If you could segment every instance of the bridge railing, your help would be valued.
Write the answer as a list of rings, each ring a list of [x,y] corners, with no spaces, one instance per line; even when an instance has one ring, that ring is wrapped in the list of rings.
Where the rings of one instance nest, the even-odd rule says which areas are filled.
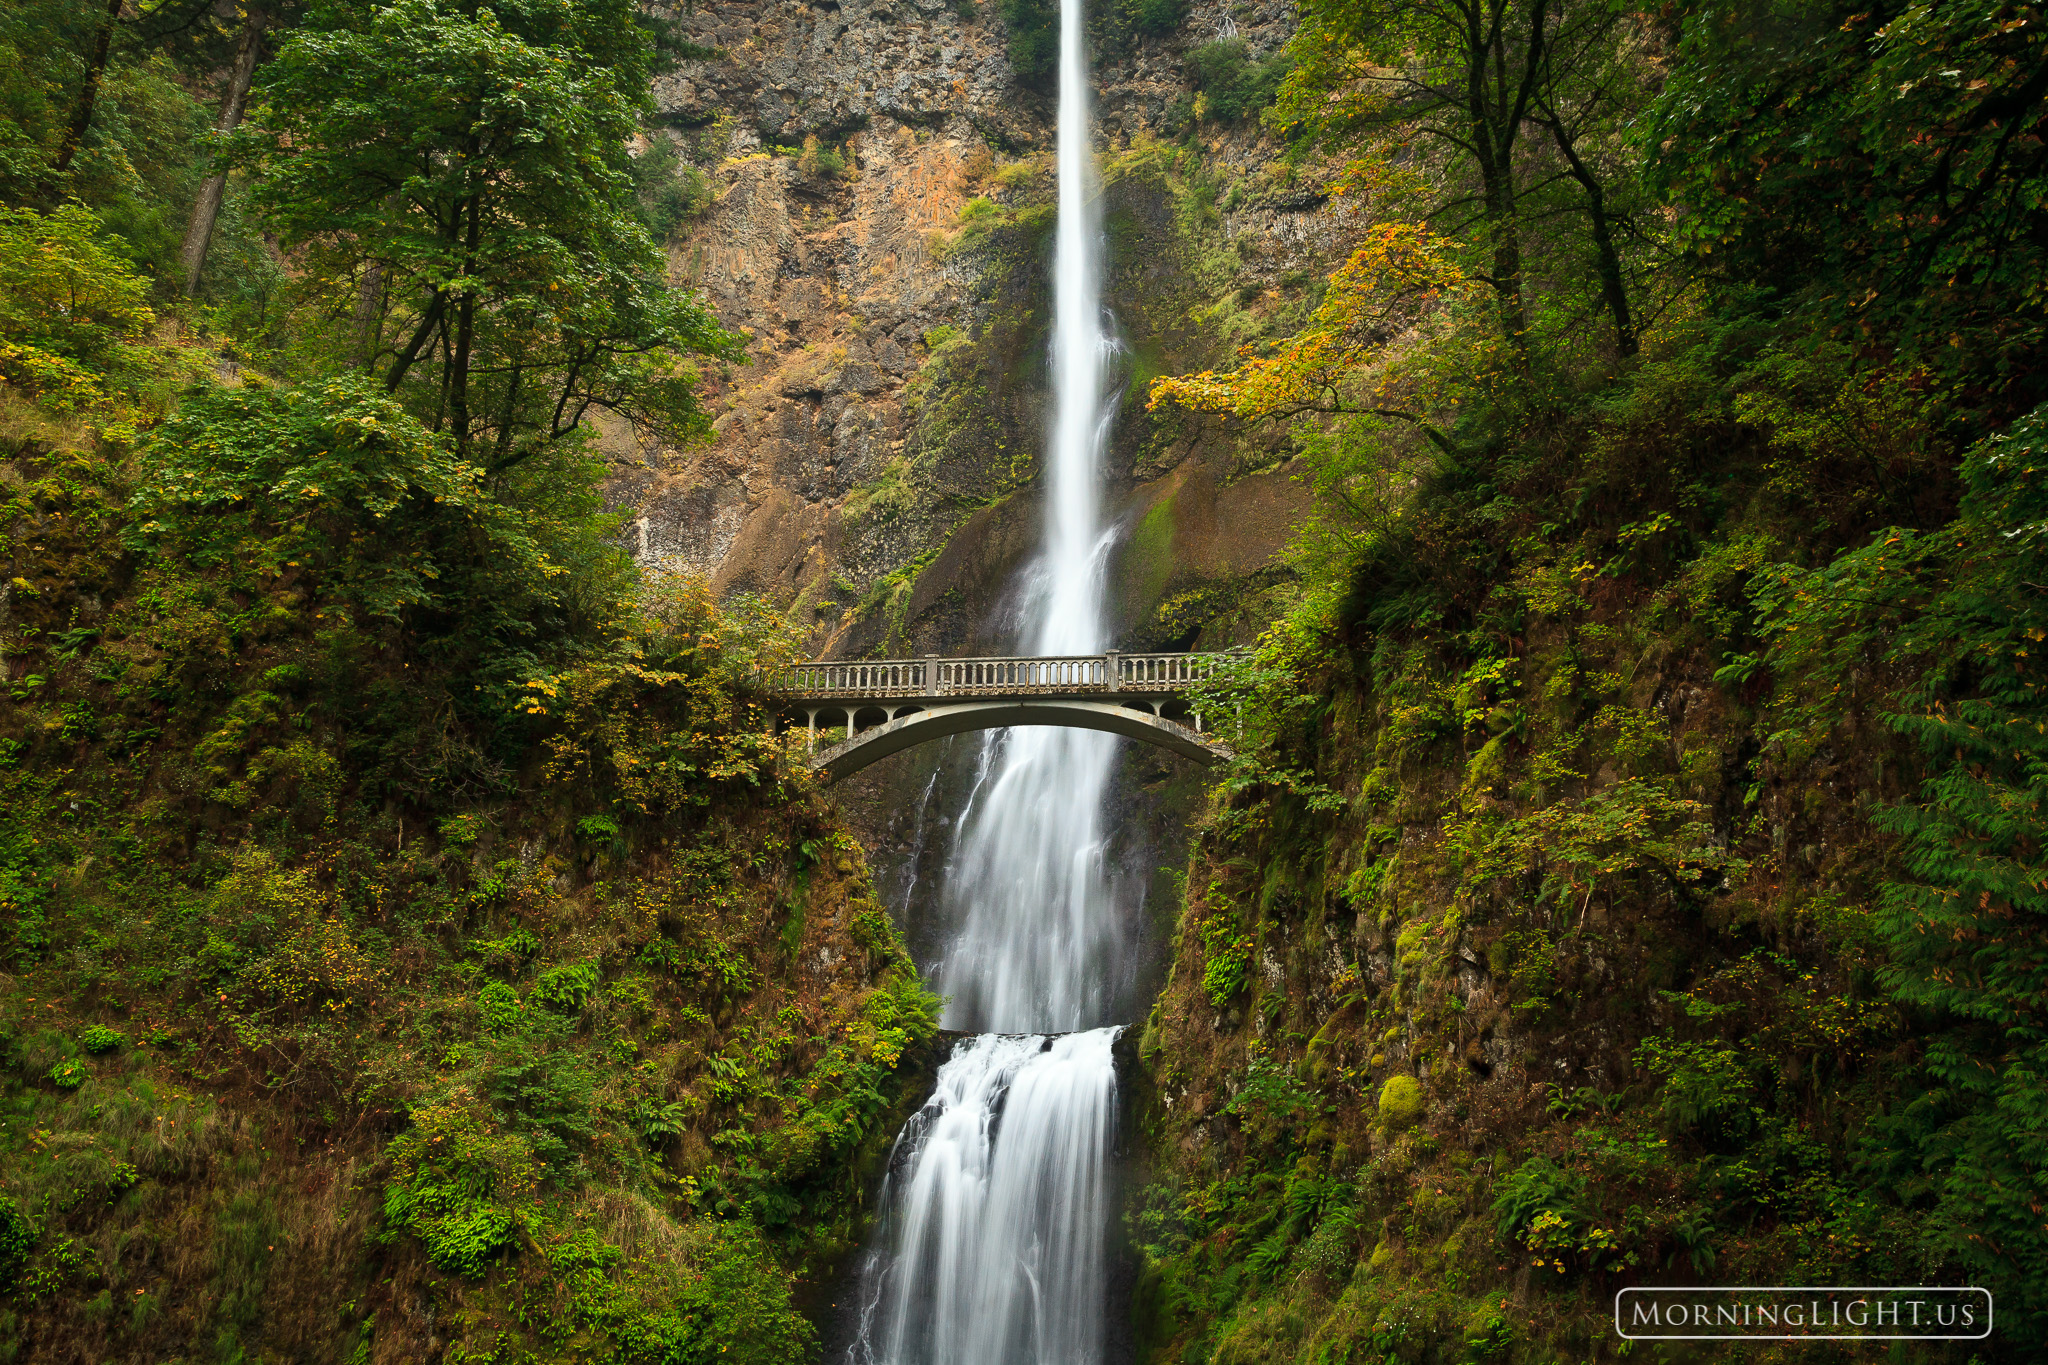
[[[1178,692],[1210,676],[1227,656],[1214,653],[1128,653],[1110,651],[1100,655],[901,659],[802,663],[772,681],[775,690],[789,696],[815,699],[1050,694],[1066,695],[1126,692],[1149,694]]]

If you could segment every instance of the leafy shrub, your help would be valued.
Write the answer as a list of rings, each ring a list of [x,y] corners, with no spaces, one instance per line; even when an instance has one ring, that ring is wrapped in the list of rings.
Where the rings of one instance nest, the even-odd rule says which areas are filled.
[[[468,578],[455,569],[483,546],[493,569],[551,597],[552,565],[516,515],[485,491],[483,468],[464,461],[372,382],[346,377],[294,389],[204,387],[193,391],[144,448],[133,538],[136,548],[170,547],[202,568],[223,565],[276,576],[298,568],[372,616],[394,617],[412,606],[449,606],[450,587]]]
[[[1257,63],[1251,59],[1247,44],[1241,39],[1227,39],[1206,44],[1189,53],[1187,60],[1191,78],[1201,95],[1196,105],[1197,117],[1228,123],[1251,116],[1271,105],[1291,66],[1291,59],[1283,52]]]
[[[538,1188],[539,1168],[530,1145],[522,1135],[501,1130],[488,1109],[467,1092],[458,1092],[446,1101],[413,1110],[413,1127],[392,1141],[388,1150],[395,1172],[383,1199],[388,1236],[406,1231],[419,1237],[435,1266],[473,1278],[480,1277],[492,1259],[518,1237],[511,1207]]]
[[[1751,1135],[1761,1115],[1747,1068],[1741,1055],[1733,1048],[1716,1041],[1679,1042],[1661,1036],[1644,1039],[1638,1049],[1638,1060],[1664,1082],[1661,1104],[1665,1118],[1676,1131],[1692,1135],[1711,1145],[1731,1145]]]
[[[871,906],[856,913],[850,925],[850,936],[863,951],[873,954],[890,952],[897,943],[897,934],[893,923],[885,912],[878,907]]]
[[[557,1174],[570,1167],[578,1150],[588,1145],[594,1133],[592,1106],[596,1081],[583,1056],[567,1049],[526,1057],[495,1068],[488,1073],[486,1087],[489,1097],[511,1126],[521,1130],[532,1152]]]
[[[1059,49],[1059,15],[1055,0],[1003,0],[1002,17],[1007,30],[1006,49],[1012,69],[1024,85],[1044,88],[1053,81],[1057,73]]]
[[[575,826],[575,836],[589,843],[609,843],[618,836],[618,822],[604,814],[587,814]]]
[[[1201,926],[1205,955],[1202,986],[1211,1004],[1220,1008],[1243,991],[1248,983],[1249,966],[1256,951],[1255,940],[1240,931],[1234,920],[1226,916],[1213,916],[1203,921]]]
[[[1254,1055],[1249,1062],[1243,1086],[1225,1107],[1224,1112],[1240,1117],[1255,1142],[1263,1146],[1274,1144],[1290,1134],[1296,1120],[1317,1106],[1317,1096],[1297,1077],[1293,1066],[1264,1055]]]
[[[815,134],[806,135],[799,157],[799,171],[809,178],[832,178],[843,174],[847,165],[846,159],[840,150],[823,144]]]
[[[20,1205],[0,1194],[0,1294],[12,1289],[29,1264],[29,1258],[35,1250],[35,1226],[20,1209]]]
[[[1176,31],[1187,21],[1190,0],[1139,0],[1134,22],[1140,31],[1157,36]]]
[[[80,1087],[92,1076],[91,1068],[75,1057],[61,1060],[51,1066],[46,1074],[49,1080],[59,1088],[68,1090]]]
[[[594,964],[565,964],[544,970],[529,995],[533,1004],[562,1013],[571,1014],[579,1012],[601,978],[599,968]]]
[[[113,1051],[125,1042],[125,1035],[118,1031],[104,1026],[94,1025],[83,1031],[79,1039],[80,1045],[89,1053],[97,1055]]]
[[[698,217],[716,200],[715,192],[707,176],[699,168],[682,161],[677,144],[664,134],[653,134],[645,151],[630,160],[637,209],[651,236],[658,244],[674,238],[684,226]]]
[[[119,386],[139,380],[157,357],[146,341],[156,319],[146,303],[149,286],[116,249],[92,211],[74,201],[43,215],[31,209],[0,208],[0,378],[58,407],[73,408],[111,397]]]
[[[36,1238],[35,1227],[12,1198],[0,1195],[0,1293],[9,1290],[17,1282],[32,1253]]]
[[[497,1033],[509,1032],[517,1027],[522,1013],[521,1004],[516,991],[506,983],[494,982],[484,986],[478,993],[478,1001],[483,1027],[486,1032]]]
[[[1500,1180],[1492,1207],[1498,1233],[1503,1240],[1519,1239],[1544,1211],[1553,1211],[1576,1218],[1584,1196],[1584,1178],[1578,1174],[1558,1166],[1547,1157],[1535,1156],[1524,1161],[1521,1166]]]

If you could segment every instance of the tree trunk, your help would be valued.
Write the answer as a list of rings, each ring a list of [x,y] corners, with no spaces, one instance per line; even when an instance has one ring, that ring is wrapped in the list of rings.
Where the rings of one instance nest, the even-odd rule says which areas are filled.
[[[112,37],[124,0],[110,0],[105,20],[101,27],[74,113],[45,182],[46,189],[54,192],[56,179],[66,173],[82,144],[82,140],[90,125],[98,90],[109,56]]]
[[[1604,188],[1592,171],[1577,154],[1574,141],[1565,129],[1562,120],[1553,116],[1548,125],[1574,179],[1578,181],[1585,192],[1603,299],[1614,325],[1618,354],[1624,358],[1638,354],[1639,342],[1627,296],[1623,274],[1612,230],[1612,218],[1605,208]]]
[[[1535,3],[1528,48],[1516,73],[1511,70],[1507,42],[1507,0],[1494,0],[1486,7],[1475,4],[1464,10],[1463,40],[1466,49],[1465,108],[1482,183],[1482,194],[1493,254],[1491,284],[1497,298],[1503,332],[1518,368],[1527,369],[1527,311],[1524,297],[1514,160],[1515,145],[1542,72],[1547,0]]]
[[[397,356],[384,382],[387,392],[395,391],[440,323],[444,313],[448,296],[438,288],[432,296],[408,344]]]
[[[226,172],[223,168],[209,175],[200,188],[179,254],[186,295],[195,293],[224,198]],[[232,133],[240,123],[253,77],[266,21],[263,12],[251,10],[242,33],[228,89],[216,126],[217,137]]]
[[[354,321],[356,349],[359,363],[365,371],[374,366],[381,345],[384,310],[384,271],[382,265],[373,262],[365,267],[359,279]]]
[[[474,331],[476,292],[470,288],[463,293],[459,306],[455,347],[451,362],[450,412],[458,450],[466,453],[471,437],[471,421],[468,392],[468,376]],[[482,195],[478,194],[470,199],[464,270],[465,277],[472,271],[480,243]]]

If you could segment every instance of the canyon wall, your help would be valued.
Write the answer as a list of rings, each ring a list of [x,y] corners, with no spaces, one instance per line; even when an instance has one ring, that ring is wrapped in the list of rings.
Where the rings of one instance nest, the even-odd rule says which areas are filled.
[[[749,334],[748,362],[715,383],[715,439],[698,449],[665,449],[613,432],[614,496],[634,513],[629,539],[643,565],[705,572],[722,594],[754,593],[794,612],[819,653],[844,657],[1002,649],[1009,639],[1003,600],[1039,539],[1038,488],[1048,306],[1044,258],[1052,219],[1051,96],[1017,76],[999,7],[910,0],[796,4],[762,1],[688,10],[674,16],[697,55],[657,83],[660,127],[704,205],[670,240],[672,278],[704,288],[724,324]],[[1348,215],[1297,184],[1254,119],[1225,124],[1191,118],[1187,52],[1233,34],[1253,60],[1276,51],[1292,28],[1292,6],[1202,3],[1168,35],[1146,35],[1114,4],[1097,13],[1098,125],[1112,264],[1107,297],[1125,340],[1109,504],[1127,528],[1116,565],[1118,640],[1128,648],[1208,646],[1244,637],[1262,616],[1256,601],[1287,574],[1275,558],[1306,505],[1281,441],[1143,411],[1145,380],[1214,363],[1298,315],[1347,239]]]

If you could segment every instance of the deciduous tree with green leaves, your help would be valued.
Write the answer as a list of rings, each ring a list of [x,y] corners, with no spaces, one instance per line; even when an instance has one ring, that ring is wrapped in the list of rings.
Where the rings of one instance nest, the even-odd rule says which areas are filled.
[[[1567,181],[1582,190],[1582,201],[1568,213],[1586,220],[1604,307],[1611,317],[1619,353],[1633,354],[1639,328],[1629,304],[1619,238],[1628,226],[1620,171],[1597,149],[1641,96],[1628,11],[1610,0],[1307,0],[1291,50],[1296,62],[1270,120],[1293,135],[1334,151],[1389,153],[1419,141],[1445,153],[1439,183],[1422,215],[1446,234],[1463,236],[1474,223],[1491,268],[1472,272],[1495,291],[1503,333],[1517,349],[1525,347],[1530,324],[1525,263],[1528,201]]]
[[[2048,14],[2040,5],[1996,0],[1814,4],[1806,0],[1750,0],[1689,10],[1680,23],[1669,83],[1642,125],[1652,181],[1674,203],[1677,236],[1708,276],[1772,286],[1800,312],[1882,362],[1887,353],[1940,372],[1967,409],[2004,421],[2039,403],[2047,391],[2035,357],[2048,338]]]
[[[255,197],[288,245],[302,250],[337,311],[354,307],[366,277],[378,326],[368,351],[386,389],[400,395],[431,429],[450,433],[457,451],[502,471],[580,429],[593,410],[615,412],[678,443],[702,433],[708,421],[695,400],[696,358],[737,361],[742,351],[697,298],[666,285],[662,259],[635,212],[627,153],[656,60],[655,43],[624,0],[516,0],[487,9],[411,0],[389,7],[331,6],[287,38],[258,83],[259,106],[237,140],[237,157],[256,177]]]

